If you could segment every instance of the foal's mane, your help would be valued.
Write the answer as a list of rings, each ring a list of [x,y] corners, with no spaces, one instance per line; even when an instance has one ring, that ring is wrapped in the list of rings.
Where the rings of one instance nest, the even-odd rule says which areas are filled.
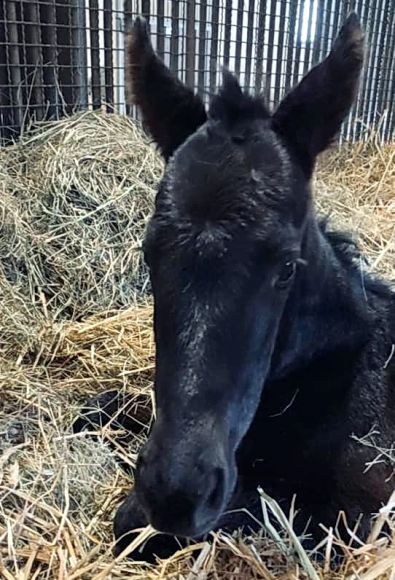
[[[355,238],[355,234],[349,231],[337,230],[332,228],[330,217],[326,216],[319,220],[319,226],[321,231],[331,246],[336,257],[346,270],[355,274],[360,278],[363,277],[365,289],[379,295],[384,298],[395,298],[395,294],[393,290],[392,284],[395,280],[386,281],[379,277],[369,270],[369,263],[365,255],[361,250],[358,243]]]

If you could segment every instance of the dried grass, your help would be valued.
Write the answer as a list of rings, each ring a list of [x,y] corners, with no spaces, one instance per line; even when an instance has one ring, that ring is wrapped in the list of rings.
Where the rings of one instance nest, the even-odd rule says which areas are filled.
[[[370,139],[366,142],[344,145],[340,148],[323,155],[320,161],[315,186],[317,202],[321,210],[332,217],[333,222],[339,227],[354,233],[357,241],[368,259],[372,270],[383,275],[388,279],[395,280],[395,143],[382,143],[375,134],[371,134]]]
[[[5,579],[80,578],[190,579],[357,578],[368,580],[395,576],[395,531],[392,543],[376,539],[378,531],[394,510],[395,498],[377,519],[370,540],[356,549],[342,546],[348,557],[340,569],[332,569],[329,556],[337,535],[330,529],[322,549],[328,556],[320,566],[302,547],[275,502],[262,493],[262,520],[270,512],[284,530],[281,534],[270,526],[252,538],[213,534],[211,543],[194,544],[155,566],[129,561],[122,555],[114,560],[111,552],[113,512],[133,482],[119,466],[117,458],[133,466],[146,429],[133,439],[127,454],[119,447],[110,451],[109,440],[116,446],[116,433],[110,426],[97,433],[98,441],[71,432],[70,426],[82,402],[103,389],[119,388],[135,395],[135,413],[146,417],[152,405],[152,382],[154,359],[151,325],[151,305],[145,294],[146,275],[137,251],[162,164],[134,124],[121,116],[86,113],[62,121],[43,125],[14,146],[0,151],[1,224],[0,257],[0,498],[0,572]],[[322,160],[317,185],[319,205],[332,210],[335,220],[357,232],[374,268],[394,279],[395,185],[395,144],[383,145],[372,139],[369,143],[336,150]],[[150,528],[143,530],[136,544],[153,532]]]
[[[127,117],[86,112],[58,122],[44,124],[13,146],[0,150],[0,217],[2,225],[2,235],[0,241],[0,266],[4,277],[27,298],[34,303],[41,302],[45,314],[54,319],[76,319],[112,308],[126,308],[138,296],[145,293],[147,278],[141,262],[140,244],[146,220],[152,207],[155,189],[162,167],[152,148],[148,146],[140,130]]]

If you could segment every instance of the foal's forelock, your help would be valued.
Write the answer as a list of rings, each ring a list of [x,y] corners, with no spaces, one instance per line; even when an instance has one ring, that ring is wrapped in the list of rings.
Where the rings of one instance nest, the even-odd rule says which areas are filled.
[[[247,160],[239,167],[235,165],[225,168],[220,163],[214,164],[209,176],[206,171],[203,181],[200,175],[200,162],[187,160],[190,169],[185,177],[183,166],[184,159],[194,155],[193,141],[189,149],[181,150],[171,164],[164,183],[158,195],[157,208],[149,229],[156,234],[147,238],[155,238],[154,244],[163,253],[167,252],[170,258],[177,257],[190,264],[198,264],[202,269],[212,266],[215,261],[218,267],[226,266],[226,259],[232,260],[237,269],[238,262],[247,266],[258,244],[266,244],[267,249],[286,249],[292,237],[292,226],[299,228],[304,217],[309,194],[308,190],[294,192],[292,185],[296,180],[287,154],[280,148],[277,167],[263,164],[258,168],[250,168]]]

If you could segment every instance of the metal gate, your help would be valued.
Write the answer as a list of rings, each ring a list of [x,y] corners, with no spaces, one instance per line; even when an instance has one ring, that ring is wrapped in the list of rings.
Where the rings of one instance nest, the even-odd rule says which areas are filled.
[[[383,139],[393,139],[395,119],[395,1],[389,0],[82,0],[0,0],[0,131],[3,140],[17,136],[30,120],[59,117],[86,108],[100,108],[136,114],[135,110],[127,111],[125,100],[124,73],[124,33],[137,14],[144,14],[149,22],[154,45],[160,55],[175,73],[208,100],[220,81],[220,65],[225,64],[239,75],[242,85],[252,92],[262,92],[271,106],[275,106],[281,98],[310,68],[327,54],[336,33],[350,9],[355,9],[360,16],[368,38],[368,50],[365,70],[356,105],[342,130],[345,139],[362,139],[367,129],[376,129]]]

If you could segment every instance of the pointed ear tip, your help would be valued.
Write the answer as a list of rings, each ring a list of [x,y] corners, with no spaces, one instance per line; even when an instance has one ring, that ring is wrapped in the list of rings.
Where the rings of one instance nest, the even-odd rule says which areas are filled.
[[[141,27],[146,28],[147,24],[147,22],[144,16],[140,15],[138,15],[135,19],[133,25],[135,27]]]
[[[235,76],[226,65],[223,65],[221,68],[222,75],[224,80],[226,79],[233,80],[236,78]]]
[[[350,55],[352,55],[353,59],[362,62],[364,57],[365,45],[365,34],[361,27],[359,18],[355,12],[351,12],[348,16],[340,30],[333,46],[333,52],[343,54],[344,50]]]
[[[241,89],[239,81],[236,75],[227,68],[228,67],[223,66],[222,69],[222,76],[223,88],[228,87],[238,88],[241,92]]]
[[[143,16],[139,15],[135,19],[127,28],[127,32],[132,35],[137,36],[144,37],[148,37],[148,25],[147,21]]]
[[[343,34],[350,35],[354,40],[358,40],[358,39],[362,40],[364,36],[364,33],[362,29],[360,20],[356,12],[351,12],[348,16],[343,25],[342,30]]]
[[[354,26],[360,26],[360,20],[358,14],[354,11],[353,11],[349,13],[346,19],[345,24],[348,24]]]
[[[126,30],[125,41],[125,45],[129,51],[143,54],[143,53],[147,54],[153,51],[147,22],[145,18],[139,15],[133,22],[130,27]]]

